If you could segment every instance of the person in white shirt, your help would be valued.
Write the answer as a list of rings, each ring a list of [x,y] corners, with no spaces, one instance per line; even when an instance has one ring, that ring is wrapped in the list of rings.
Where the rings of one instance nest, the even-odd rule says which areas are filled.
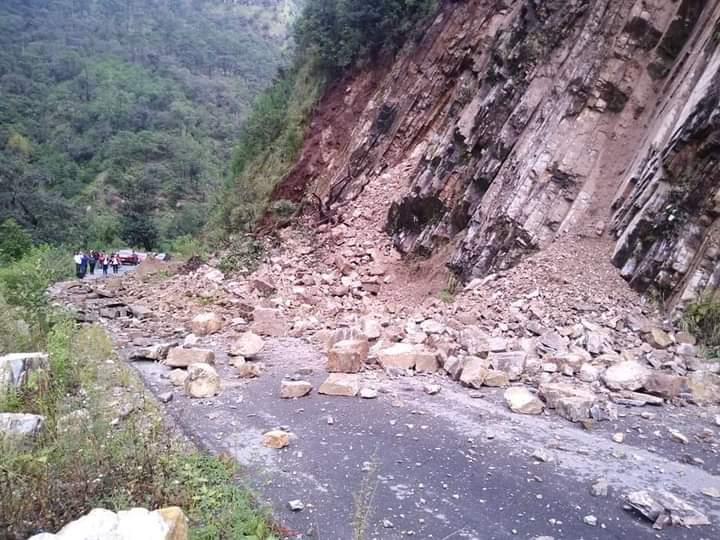
[[[77,252],[74,256],[74,260],[76,267],[76,276],[81,279],[81,268],[83,256],[82,257],[82,252]]]

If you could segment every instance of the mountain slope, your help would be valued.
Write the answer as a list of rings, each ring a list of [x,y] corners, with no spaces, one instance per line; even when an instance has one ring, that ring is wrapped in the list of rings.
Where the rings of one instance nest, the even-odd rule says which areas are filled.
[[[486,2],[443,2],[441,12],[418,43],[410,43],[392,65],[357,70],[324,98],[315,117],[315,126],[296,166],[277,190],[279,197],[298,191],[319,196],[334,220],[352,222],[359,213],[380,217],[396,248],[403,254],[425,257],[435,254],[459,276],[468,279],[516,264],[522,258],[563,238],[602,236],[607,244],[616,242],[613,260],[638,290],[654,289],[663,299],[689,299],[717,286],[714,196],[718,189],[715,173],[720,155],[717,147],[720,7],[695,0],[679,2],[612,0]]]
[[[0,145],[3,149],[0,165],[0,221],[12,216],[31,231],[37,241],[110,242],[118,236],[131,243],[151,245],[160,240],[195,232],[203,224],[209,200],[224,177],[231,150],[253,98],[273,79],[287,45],[287,29],[297,10],[294,0],[194,1],[85,0],[31,1],[8,0],[0,6]]]

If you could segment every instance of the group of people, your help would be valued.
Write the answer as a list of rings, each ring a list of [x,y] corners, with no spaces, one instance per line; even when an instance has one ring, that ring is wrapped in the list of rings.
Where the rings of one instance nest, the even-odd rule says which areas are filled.
[[[111,266],[114,274],[118,273],[120,265],[120,259],[117,253],[106,254],[105,252],[93,251],[86,253],[79,251],[74,256],[74,260],[76,268],[76,274],[79,279],[83,278],[88,274],[95,274],[96,267],[102,269],[103,275],[108,275]]]

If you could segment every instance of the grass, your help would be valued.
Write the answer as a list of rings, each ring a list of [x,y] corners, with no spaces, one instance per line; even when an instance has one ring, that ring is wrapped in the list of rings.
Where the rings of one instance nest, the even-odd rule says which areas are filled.
[[[191,538],[195,540],[225,539],[270,540],[275,538],[270,517],[257,507],[251,494],[237,483],[237,472],[231,464],[196,452],[177,442],[165,427],[154,401],[146,398],[143,386],[136,374],[115,356],[108,336],[97,326],[78,326],[67,320],[55,324],[47,337],[47,348],[50,355],[49,373],[35,375],[22,393],[4,397],[0,402],[0,412],[21,411],[46,415],[46,431],[34,447],[24,450],[3,442],[0,451],[0,538],[21,539],[43,530],[55,531],[97,506],[117,510],[135,506],[154,508],[175,505],[183,508],[191,521]]]
[[[373,461],[369,462],[369,467],[357,493],[354,494],[353,535],[353,540],[365,540],[367,533],[369,523],[374,507],[374,499],[379,481],[377,460],[373,458]]]
[[[712,296],[706,296],[687,306],[683,319],[683,325],[685,329],[696,337],[704,349],[706,356],[713,358],[720,358],[720,300]]]

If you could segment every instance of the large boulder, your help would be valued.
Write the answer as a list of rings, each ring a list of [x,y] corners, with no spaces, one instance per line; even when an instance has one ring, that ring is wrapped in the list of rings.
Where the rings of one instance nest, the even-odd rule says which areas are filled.
[[[437,352],[425,348],[421,348],[417,350],[415,357],[415,371],[418,373],[434,373],[440,368]]]
[[[187,395],[193,398],[206,398],[213,397],[219,393],[221,385],[219,376],[216,371],[211,365],[204,363],[197,363],[189,366],[187,376],[184,382],[184,387]]]
[[[580,422],[591,419],[591,409],[595,400],[593,395],[592,399],[585,397],[563,397],[558,399],[555,403],[556,412],[562,417],[572,422]]]
[[[542,401],[534,394],[524,387],[511,387],[504,391],[504,398],[511,411],[522,414],[529,414],[533,415],[542,414],[544,407]]]
[[[555,408],[559,400],[565,398],[578,398],[588,403],[588,408],[593,404],[596,399],[595,393],[588,389],[574,384],[561,382],[557,383],[545,383],[540,385],[539,390],[539,394],[545,401],[549,408]]]
[[[694,401],[701,404],[720,404],[720,376],[708,371],[697,371],[690,374],[687,379],[687,385],[692,395]]]
[[[471,357],[466,360],[460,376],[460,381],[463,385],[475,388],[480,388],[484,383],[488,373],[488,361],[485,359],[477,357]]]
[[[33,414],[17,413],[0,413],[0,442],[6,441],[14,445],[24,446],[32,443],[42,432],[45,422],[45,417]]]
[[[522,375],[524,371],[527,357],[526,353],[522,351],[515,351],[511,352],[503,352],[495,353],[491,352],[488,357],[491,366],[495,369],[506,373],[509,380],[513,381],[519,379]]]
[[[398,343],[379,351],[378,356],[379,364],[386,369],[390,368],[411,369],[415,367],[416,360],[416,356],[418,352],[418,347],[412,344],[404,343]]]
[[[253,321],[251,326],[251,330],[256,333],[264,336],[279,337],[286,336],[289,330],[287,321],[279,309],[270,308],[256,307],[253,312]]]
[[[252,358],[261,352],[265,344],[263,338],[253,332],[244,332],[232,345],[229,352],[230,356],[241,356],[247,358]]]
[[[335,343],[330,349],[328,353],[327,366],[327,371],[333,373],[356,373],[362,370],[368,357],[369,349],[369,345],[367,339],[346,339]]]
[[[647,342],[653,347],[657,349],[665,349],[671,346],[674,342],[670,335],[662,329],[656,327],[652,327],[646,336]]]
[[[33,536],[29,540],[97,540],[101,539],[124,540],[184,540],[188,540],[188,522],[182,510],[176,506],[153,511],[137,508],[116,513],[105,509],[94,509],[81,518],[66,525],[56,534],[44,533]]]
[[[676,398],[683,390],[685,386],[685,378],[677,375],[664,373],[653,372],[649,374],[644,383],[644,390],[648,392],[662,397],[668,399]]]
[[[0,356],[0,392],[5,392],[22,388],[28,381],[31,374],[48,368],[49,364],[47,353],[16,353]]]
[[[209,364],[214,364],[215,359],[215,355],[213,351],[208,349],[175,347],[170,349],[163,363],[168,366],[174,368],[186,368],[192,364],[198,363]]]
[[[205,336],[219,332],[223,327],[224,322],[222,317],[215,313],[211,312],[207,312],[206,313],[202,313],[193,318],[191,325],[192,333],[198,336]]]
[[[627,360],[611,366],[603,373],[602,379],[606,386],[612,390],[620,391],[621,390],[627,390],[634,391],[642,388],[649,374],[649,370],[638,362],[633,360]]]

